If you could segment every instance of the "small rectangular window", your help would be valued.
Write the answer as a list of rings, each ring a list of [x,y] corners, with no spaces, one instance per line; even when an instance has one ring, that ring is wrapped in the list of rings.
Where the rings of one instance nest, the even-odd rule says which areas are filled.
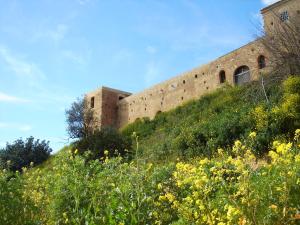
[[[95,98],[93,96],[91,99],[91,105],[90,103],[92,109],[93,107],[94,109],[94,102]]]
[[[289,16],[288,11],[285,11],[281,13],[280,16],[280,20],[283,22],[287,21],[288,19],[289,21]]]

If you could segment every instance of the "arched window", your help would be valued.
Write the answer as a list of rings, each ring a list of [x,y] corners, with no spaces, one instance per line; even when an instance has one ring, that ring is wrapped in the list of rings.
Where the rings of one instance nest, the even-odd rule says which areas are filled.
[[[245,66],[242,66],[236,69],[235,73],[234,74],[234,80],[235,84],[239,85],[245,83],[249,82],[251,79],[250,75],[250,71],[249,67],[244,65]]]
[[[219,75],[219,79],[221,84],[224,83],[225,83],[226,79],[226,74],[224,70],[220,71]]]
[[[261,55],[258,57],[258,65],[259,69],[262,69],[266,67],[266,63],[265,56]]]

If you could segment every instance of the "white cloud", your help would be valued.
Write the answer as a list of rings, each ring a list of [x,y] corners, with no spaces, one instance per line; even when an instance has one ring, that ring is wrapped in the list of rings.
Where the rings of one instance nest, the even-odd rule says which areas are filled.
[[[13,72],[17,75],[24,78],[28,79],[34,79],[32,80],[39,79],[44,79],[45,77],[44,73],[40,70],[38,66],[33,63],[27,61],[19,58],[14,55],[6,48],[2,46],[0,46],[0,57]]]
[[[150,54],[154,54],[158,51],[157,50],[154,46],[150,46],[150,45],[146,47],[146,52]]]
[[[62,52],[62,56],[65,58],[70,60],[76,63],[76,64],[85,65],[87,63],[87,59],[85,58],[89,58],[90,52],[87,57],[83,57],[83,56],[70,50],[63,50]]]
[[[64,24],[58,24],[55,30],[53,31],[49,31],[48,35],[54,40],[57,41],[59,41],[63,39],[67,33],[68,29],[68,28],[69,27]]]
[[[1,128],[4,129],[12,129],[17,130],[23,132],[27,132],[31,130],[32,130],[32,126],[28,125],[28,124],[12,123],[0,122],[0,130]]]
[[[47,39],[55,41],[53,42],[58,42],[64,39],[68,32],[69,28],[66,24],[59,24],[53,29],[43,29],[34,33],[33,36],[33,41],[35,41],[41,39]]]
[[[144,76],[146,86],[150,86],[157,82],[157,78],[158,78],[161,72],[160,68],[158,64],[154,62],[150,62],[146,65],[146,69],[145,78]]]
[[[32,130],[32,127],[29,125],[21,125],[20,127],[19,125],[19,130],[25,132]]]
[[[120,50],[116,52],[113,56],[113,60],[117,63],[121,63],[125,64],[124,63],[128,64],[134,61],[133,60],[134,53],[127,49],[120,49]]]
[[[78,3],[82,5],[84,5],[90,2],[90,0],[77,0]]]
[[[19,103],[23,103],[28,102],[28,100],[13,96],[9,95],[8,95],[2,92],[0,92],[0,102],[8,102]]]
[[[269,5],[279,1],[280,0],[262,0],[262,3],[266,5]]]

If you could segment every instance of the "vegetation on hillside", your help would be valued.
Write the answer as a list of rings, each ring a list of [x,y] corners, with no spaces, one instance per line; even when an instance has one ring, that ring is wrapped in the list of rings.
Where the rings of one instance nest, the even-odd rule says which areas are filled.
[[[124,128],[121,132],[128,137],[135,131],[140,137],[140,143],[141,153],[146,161],[168,160],[180,157],[187,159],[196,156],[203,156],[212,157],[218,148],[228,149],[236,139],[245,139],[251,130],[257,133],[257,140],[253,149],[256,155],[263,156],[271,146],[272,141],[276,138],[290,138],[294,130],[299,127],[300,115],[299,115],[300,77],[291,77],[282,84],[278,82],[267,86],[266,88],[269,101],[266,102],[259,83],[252,83],[248,85],[239,87],[224,86],[224,87],[211,94],[205,95],[198,100],[192,101],[169,112],[160,113],[152,120],[145,118],[138,120]]]
[[[119,131],[113,128],[104,128],[100,130],[95,130],[93,133],[86,137],[82,138],[77,141],[73,142],[73,150],[78,149],[79,153],[83,154],[88,151],[90,152],[89,156],[91,160],[92,159],[98,159],[104,156],[104,151],[107,150],[110,157],[120,155],[130,157],[129,150],[131,147],[131,138],[121,135]]]
[[[196,101],[190,102],[170,112],[160,114],[153,120],[144,119],[131,124],[122,131],[126,138],[111,130],[93,134],[98,136],[89,136],[90,141],[84,142],[85,150],[75,149],[73,145],[66,147],[41,166],[25,168],[19,172],[6,169],[7,161],[0,171],[0,225],[36,225],[40,224],[55,225],[67,224],[82,225],[168,224],[179,225],[201,224],[218,225],[264,225],[300,224],[300,207],[299,203],[300,189],[300,109],[300,77],[292,76],[283,82],[266,88],[270,102],[265,102],[264,97],[259,96],[259,85],[254,83],[243,87],[225,87]],[[121,149],[127,147],[129,137],[133,137],[132,159],[125,158],[119,153],[103,149],[108,147]],[[109,139],[118,142],[125,141],[122,146],[109,145]]]
[[[252,149],[257,137],[255,132],[251,132],[245,142],[237,140],[229,153],[219,148],[213,159],[203,158],[193,158],[187,162],[179,161],[175,164],[170,162],[163,165],[155,165],[151,163],[144,163],[138,159],[130,163],[125,163],[121,157],[109,158],[107,151],[104,161],[96,160],[87,160],[89,157],[67,149],[59,153],[52,163],[52,167],[47,169],[24,169],[22,175],[5,170],[0,170],[0,219],[2,225],[53,224],[80,224],[84,225],[109,224],[214,224],[222,225],[227,224],[237,225],[254,224],[278,225],[285,224],[299,224],[300,214],[299,198],[300,192],[300,130],[297,130],[294,139],[289,142],[275,140],[268,154],[268,162],[258,160],[253,153]]]

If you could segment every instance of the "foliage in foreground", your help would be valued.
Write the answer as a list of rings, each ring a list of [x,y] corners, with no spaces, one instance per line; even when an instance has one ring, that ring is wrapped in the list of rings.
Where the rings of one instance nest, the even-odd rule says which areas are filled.
[[[47,160],[49,157],[52,150],[49,146],[49,142],[37,140],[32,137],[28,137],[24,142],[21,138],[17,140],[12,144],[7,143],[6,147],[0,151],[0,168],[3,167],[14,171],[18,170],[20,171],[23,167],[27,167],[31,164],[38,165]]]
[[[24,170],[22,175],[4,170],[0,172],[0,216],[1,224],[85,224],[93,225],[100,224],[210,224],[224,225],[267,224],[265,225],[299,224],[300,214],[300,130],[297,130],[294,139],[289,141],[279,140],[275,141],[266,159],[258,161],[253,153],[252,149],[257,139],[257,134],[253,131],[244,142],[236,141],[228,153],[219,148],[213,159],[203,158],[195,158],[186,162],[178,161],[176,165],[172,163],[163,165],[156,165],[145,163],[138,158],[131,163],[124,163],[121,157],[113,158],[105,157],[105,161],[95,160],[85,160],[89,156],[80,155],[76,152],[66,149],[56,156],[52,168],[45,170],[35,168]]]

